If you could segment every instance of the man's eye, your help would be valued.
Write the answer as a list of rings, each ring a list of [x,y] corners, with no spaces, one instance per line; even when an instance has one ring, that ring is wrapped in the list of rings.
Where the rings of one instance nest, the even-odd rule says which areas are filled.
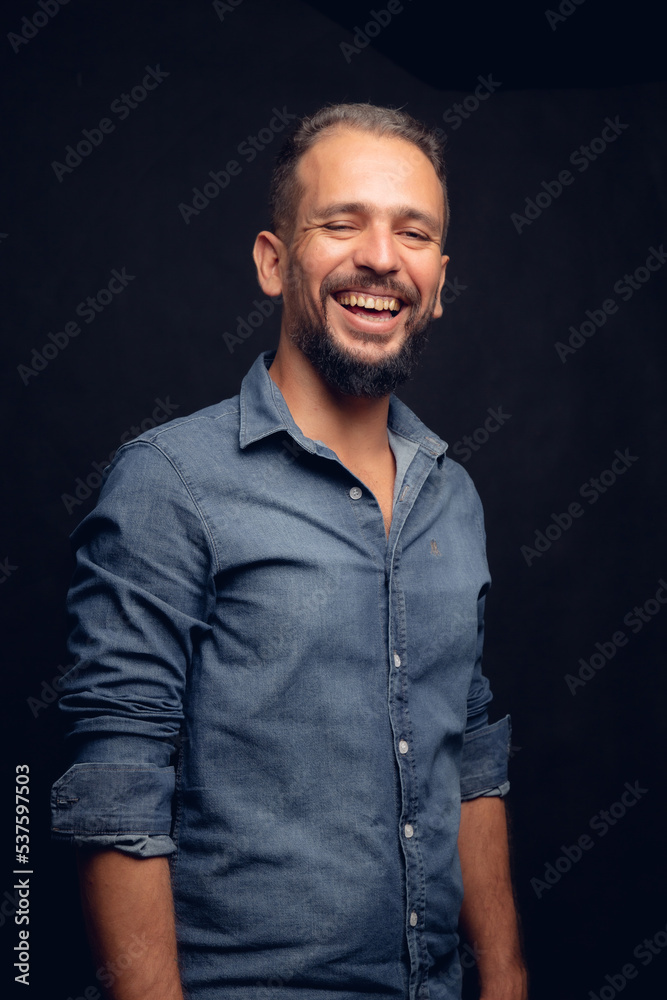
[[[347,230],[352,228],[350,225],[341,223],[336,224],[325,224],[324,228],[331,231],[342,231]]]
[[[424,234],[417,231],[408,230],[403,233],[412,238],[424,241],[428,241],[429,238]]]

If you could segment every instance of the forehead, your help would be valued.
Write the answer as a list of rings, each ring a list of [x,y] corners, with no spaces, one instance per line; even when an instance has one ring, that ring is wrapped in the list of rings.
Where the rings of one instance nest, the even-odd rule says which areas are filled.
[[[377,135],[357,129],[338,128],[317,141],[302,157],[296,169],[302,192],[298,214],[300,220],[328,204],[355,202],[371,204],[381,209],[408,204],[444,219],[444,208],[442,187],[433,166],[426,155],[415,145],[401,138]]]

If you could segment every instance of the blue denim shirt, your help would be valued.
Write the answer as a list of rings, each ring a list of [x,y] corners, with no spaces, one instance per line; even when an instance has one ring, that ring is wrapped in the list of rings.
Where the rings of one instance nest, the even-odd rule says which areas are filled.
[[[481,505],[466,471],[445,456],[446,445],[393,396],[389,408],[389,436],[398,464],[390,537],[375,498],[326,445],[301,434],[268,370],[273,354],[259,356],[236,397],[146,433],[117,452],[96,508],[76,529],[77,566],[70,594],[71,652],[81,660],[64,680],[61,706],[70,718],[76,762],[52,788],[53,835],[80,843],[110,844],[143,855],[170,853],[183,981],[190,1000],[284,998],[335,1000],[382,998],[452,1000],[460,995],[457,925],[462,893],[457,844],[461,799],[506,792],[510,718],[488,724],[489,685],[481,670],[484,602],[489,583]]]

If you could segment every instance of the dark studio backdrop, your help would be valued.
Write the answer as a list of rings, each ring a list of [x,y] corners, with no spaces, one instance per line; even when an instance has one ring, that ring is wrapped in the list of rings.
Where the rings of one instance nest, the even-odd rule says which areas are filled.
[[[102,984],[87,956],[71,853],[48,840],[48,789],[67,764],[55,701],[59,674],[66,668],[64,599],[71,570],[68,535],[97,500],[102,469],[117,446],[143,429],[234,394],[255,356],[276,343],[280,312],[257,288],[250,254],[255,233],[267,225],[266,196],[272,161],[287,123],[329,101],[364,100],[401,107],[446,132],[452,209],[445,307],[418,375],[398,393],[446,442],[473,477],[485,506],[491,573],[485,664],[496,694],[492,719],[511,711],[514,728],[511,767],[516,882],[535,1000],[636,1000],[661,996],[667,973],[667,911],[664,874],[664,683],[667,570],[662,514],[665,480],[666,123],[662,28],[647,2],[624,5],[622,16],[602,0],[481,6],[451,11],[414,3],[184,2],[13,0],[2,5],[0,51],[3,81],[0,271],[3,282],[1,609],[3,617],[2,758],[0,868],[1,995],[98,1000]],[[15,778],[18,765],[30,778],[29,911],[16,889]],[[29,929],[30,987],[14,983],[19,929]],[[475,996],[472,950],[464,951],[466,996]]]

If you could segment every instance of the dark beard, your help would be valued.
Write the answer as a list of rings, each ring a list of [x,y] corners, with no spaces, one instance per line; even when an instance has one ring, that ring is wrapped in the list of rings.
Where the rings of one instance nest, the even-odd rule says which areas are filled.
[[[387,396],[411,377],[428,340],[428,327],[431,320],[434,305],[420,317],[421,300],[414,302],[415,294],[404,287],[375,278],[356,276],[342,284],[339,277],[334,288],[324,281],[321,291],[321,302],[325,320],[311,317],[304,308],[299,311],[299,315],[290,328],[290,337],[326,382],[344,395],[369,398],[381,398]],[[406,323],[406,338],[398,352],[374,362],[362,360],[349,350],[338,345],[327,321],[327,303],[331,291],[351,287],[382,287],[386,285],[388,293],[396,293],[412,303]],[[374,335],[368,335],[368,341],[372,340]]]

